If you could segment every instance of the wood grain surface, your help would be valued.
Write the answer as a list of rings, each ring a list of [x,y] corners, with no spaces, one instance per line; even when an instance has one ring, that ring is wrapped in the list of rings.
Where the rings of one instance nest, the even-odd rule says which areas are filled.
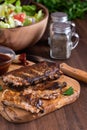
[[[81,92],[80,96],[78,100],[72,104],[66,106],[41,118],[30,122],[29,123],[17,124],[11,123],[7,121],[3,118],[0,115],[0,130],[87,130],[87,84],[82,82],[79,82],[81,86]],[[87,17],[84,18],[86,19],[80,20],[75,20],[76,26],[76,32],[79,34],[80,38],[79,44],[76,48],[76,49],[72,51],[71,57],[67,60],[58,60],[59,64],[60,63],[64,62],[69,64],[70,66],[78,68],[83,70],[87,72]],[[28,47],[27,49],[20,51],[23,52],[27,52],[27,56],[29,54],[34,54],[42,56],[50,59],[49,52],[49,48],[48,44],[47,39],[49,32],[49,30],[47,29],[43,37],[34,47],[29,49]],[[48,22],[48,26],[49,28],[49,24]],[[18,51],[17,53],[19,53]]]

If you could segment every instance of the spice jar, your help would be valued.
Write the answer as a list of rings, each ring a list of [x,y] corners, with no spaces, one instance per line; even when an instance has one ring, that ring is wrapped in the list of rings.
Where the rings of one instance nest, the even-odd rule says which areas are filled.
[[[52,33],[52,29],[53,23],[61,23],[61,22],[65,23],[69,23],[73,33],[74,31],[75,33],[75,23],[70,21],[68,21],[68,15],[66,13],[62,12],[53,12],[55,13],[51,13],[51,18],[50,31],[50,35],[52,35],[53,31]],[[50,44],[50,38],[48,36],[48,44]]]
[[[79,37],[77,33],[73,32],[72,31],[69,23],[53,23],[52,30],[53,33],[50,35],[50,45],[49,43],[50,47],[50,54],[51,58],[58,59],[65,59],[69,58],[71,54],[71,50],[75,48],[77,45],[79,41]],[[75,37],[75,41],[73,43],[72,41],[72,37]]]

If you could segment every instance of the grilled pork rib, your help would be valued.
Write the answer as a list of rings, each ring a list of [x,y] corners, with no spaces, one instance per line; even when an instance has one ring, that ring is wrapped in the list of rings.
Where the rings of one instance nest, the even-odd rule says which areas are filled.
[[[4,103],[6,105],[14,107],[21,108],[25,110],[30,111],[32,113],[44,112],[43,101],[44,100],[53,100],[57,98],[59,98],[57,97],[61,94],[61,90],[64,86],[65,88],[67,84],[65,82],[61,84],[57,82],[51,82],[53,83],[48,82],[47,83],[43,83],[35,85],[36,86],[31,86],[28,88],[20,92],[17,92],[7,89],[3,92],[2,97],[2,103]]]
[[[17,90],[22,90],[22,89],[34,84],[38,84],[39,83],[47,80],[51,80],[59,78],[62,73],[60,72],[58,68],[58,64],[54,63],[51,63],[44,62],[40,63],[30,66],[23,67],[17,70],[11,71],[13,72],[7,73],[7,74],[3,76],[3,81],[8,87],[15,88]]]

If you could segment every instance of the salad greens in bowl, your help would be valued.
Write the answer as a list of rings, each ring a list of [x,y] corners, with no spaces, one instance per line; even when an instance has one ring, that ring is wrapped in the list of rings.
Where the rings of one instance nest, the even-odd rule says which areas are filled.
[[[46,28],[47,22],[48,22],[48,18],[49,14],[47,8],[45,7],[41,4],[34,2],[30,3],[32,4],[22,5],[20,0],[0,0],[0,44],[11,48],[16,51],[19,50],[21,50],[29,46],[31,46],[35,44],[42,36]]]
[[[23,5],[22,7],[21,2],[20,0],[9,0],[11,1],[5,0],[5,2],[0,5],[0,28],[12,28],[22,26],[26,26],[37,22],[43,19],[44,15],[44,12],[43,14],[42,9],[37,10],[37,6],[32,4],[33,5]]]

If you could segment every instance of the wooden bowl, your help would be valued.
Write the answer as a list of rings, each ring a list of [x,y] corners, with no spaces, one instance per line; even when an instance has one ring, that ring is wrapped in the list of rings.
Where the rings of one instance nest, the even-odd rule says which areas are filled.
[[[6,46],[16,51],[21,50],[27,47],[33,46],[39,39],[40,41],[40,39],[44,33],[47,25],[48,19],[49,14],[47,8],[42,5],[43,4],[35,3],[34,1],[33,5],[34,4],[40,9],[42,9],[45,15],[43,19],[40,21],[34,24],[27,26],[25,26],[17,28],[1,29],[0,30],[0,45]]]

